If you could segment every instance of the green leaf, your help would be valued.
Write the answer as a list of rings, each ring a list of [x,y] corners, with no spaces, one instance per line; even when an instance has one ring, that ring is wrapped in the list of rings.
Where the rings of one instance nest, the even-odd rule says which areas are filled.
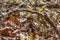
[[[45,8],[47,6],[43,6],[40,8]]]
[[[31,4],[35,4],[34,0],[32,3],[31,1]]]
[[[29,13],[28,12],[27,17],[33,16]]]
[[[38,2],[42,2],[44,0],[38,0]]]
[[[32,10],[34,8],[32,7],[28,7],[28,10]]]
[[[43,12],[43,10],[44,9],[40,8],[38,10],[39,14],[41,12]]]
[[[30,40],[34,40],[33,35],[33,33],[31,33],[29,38]]]
[[[22,37],[20,37],[20,40],[26,40]]]
[[[20,0],[16,0],[17,3],[20,3]]]
[[[39,14],[40,13],[44,11],[44,8],[47,6],[43,6],[39,8],[38,9]]]
[[[40,21],[42,21],[42,18],[39,18]]]

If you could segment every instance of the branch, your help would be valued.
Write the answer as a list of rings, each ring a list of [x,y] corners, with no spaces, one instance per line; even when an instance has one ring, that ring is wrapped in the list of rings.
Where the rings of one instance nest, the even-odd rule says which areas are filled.
[[[33,13],[31,14],[36,14],[42,18],[44,17],[44,18],[51,26],[52,27],[53,27],[56,33],[60,36],[58,33],[58,31],[55,25],[50,19],[47,15],[48,14],[43,15],[40,13],[36,11],[31,10],[33,11],[31,11],[26,9],[18,9],[20,10],[15,10],[11,12],[7,13],[9,14],[17,12],[15,11],[22,12],[23,11]]]

